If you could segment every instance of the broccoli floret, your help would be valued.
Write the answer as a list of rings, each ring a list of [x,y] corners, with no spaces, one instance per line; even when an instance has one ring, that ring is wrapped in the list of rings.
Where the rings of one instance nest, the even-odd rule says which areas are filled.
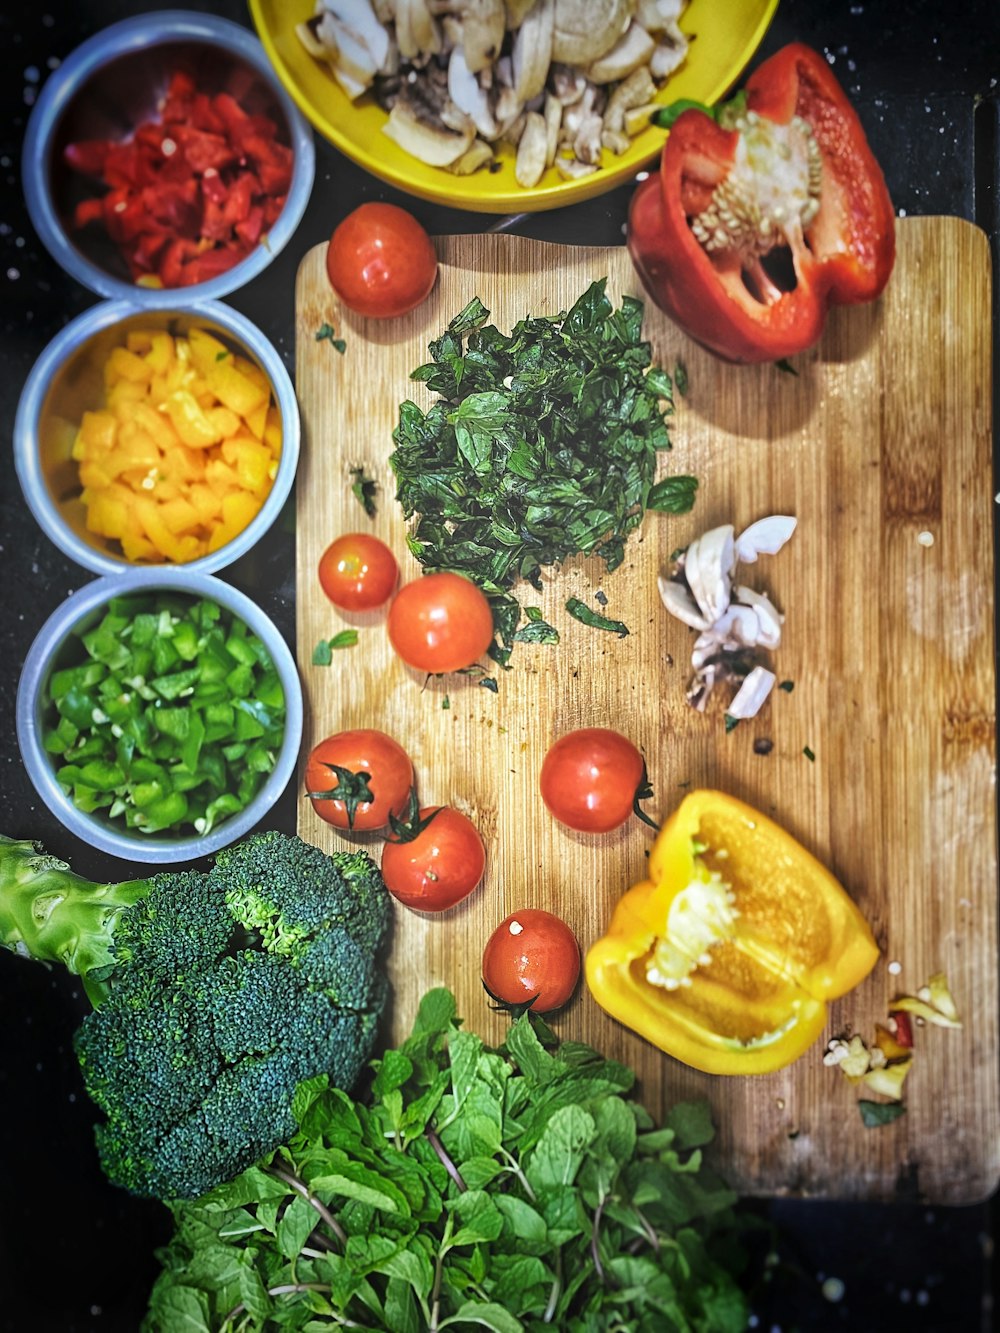
[[[345,1090],[353,1087],[370,1055],[388,990],[376,958],[389,924],[390,901],[377,867],[364,852],[327,855],[295,837],[265,832],[219,854],[210,872],[163,872],[122,885],[94,886],[26,843],[0,838],[0,942],[24,955],[63,962],[82,977],[96,1008],[82,1021],[74,1043],[88,1093],[107,1118],[95,1131],[103,1168],[111,1180],[133,1193],[166,1199],[193,1198],[230,1179],[288,1138],[295,1128],[290,1106],[298,1082],[322,1073]]]

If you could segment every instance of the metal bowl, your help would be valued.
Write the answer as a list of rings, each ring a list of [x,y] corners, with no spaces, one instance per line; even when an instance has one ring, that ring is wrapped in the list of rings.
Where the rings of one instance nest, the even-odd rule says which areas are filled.
[[[293,178],[283,210],[266,239],[238,264],[215,278],[184,289],[184,300],[215,299],[235,290],[261,273],[290,240],[305,210],[314,180],[314,146],[309,126],[275,76],[261,43],[240,25],[211,15],[169,10],[141,15],[112,25],[84,42],[48,77],[30,117],[23,150],[23,186],[30,218],[43,244],[66,271],[90,290],[109,298],[127,298],[146,309],[165,309],[177,301],[177,291],[136,286],[118,249],[99,227],[72,228],[74,206],[94,189],[63,163],[63,150],[68,143],[88,139],[125,138],[142,123],[156,117],[171,74],[180,67],[191,71],[199,87],[211,92],[222,89],[237,74],[250,88],[239,100],[249,112],[265,111],[279,125],[279,137],[294,150]]]
[[[101,407],[105,397],[101,367],[113,347],[122,344],[129,328],[158,328],[182,335],[194,326],[206,328],[234,350],[257,364],[267,375],[282,422],[283,442],[279,469],[263,506],[243,531],[220,548],[183,566],[196,574],[217,571],[246,553],[273,524],[290,492],[298,462],[300,439],[300,418],[293,386],[279,354],[255,324],[222,303],[183,304],[173,292],[171,307],[139,311],[132,300],[97,303],[72,321],[49,343],[30,372],[19,401],[14,428],[14,456],[17,473],[28,505],[48,537],[76,563],[99,574],[114,574],[132,568],[115,542],[87,531],[78,468],[70,453],[83,412]]]
[[[190,860],[219,851],[250,832],[270,810],[294,774],[302,734],[303,712],[301,685],[292,654],[275,625],[251,599],[218,578],[182,570],[137,570],[92,581],[67,599],[43,625],[28,653],[20,677],[16,702],[16,730],[22,760],[40,799],[71,833],[103,852],[128,860],[162,864]],[[56,779],[54,762],[43,746],[43,736],[48,709],[47,687],[53,671],[70,663],[76,635],[100,620],[111,598],[166,590],[213,601],[246,624],[264,643],[278,672],[285,695],[286,715],[283,740],[274,768],[252,801],[239,813],[228,818],[207,835],[144,834],[115,825],[102,813],[82,813]]]

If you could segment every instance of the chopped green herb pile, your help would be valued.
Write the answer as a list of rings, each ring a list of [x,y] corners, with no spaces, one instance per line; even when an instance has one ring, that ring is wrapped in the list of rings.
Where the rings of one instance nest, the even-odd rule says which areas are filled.
[[[274,767],[284,733],[285,701],[280,679],[264,644],[243,622],[210,601],[173,594],[112,598],[100,622],[79,636],[78,660],[54,671],[48,683],[44,747],[58,762],[55,777],[84,812],[102,811],[125,827],[151,834],[170,829],[191,829],[203,835],[247,805]]]
[[[176,1234],[160,1255],[165,1268],[154,1287],[146,1328],[203,1331],[358,1328],[409,1333],[476,1326],[504,1333],[700,1330],[737,1333],[747,1326],[748,1305],[732,1274],[740,1259],[735,1197],[701,1160],[713,1131],[704,1103],[679,1104],[659,1129],[629,1096],[633,1073],[578,1042],[557,1043],[542,1021],[525,1015],[511,1026],[505,1045],[496,1051],[459,1026],[451,993],[439,988],[424,996],[411,1037],[376,1061],[370,1100],[359,1102],[313,1078],[300,1086],[293,1109],[300,1128],[285,1147],[202,1199],[174,1207]]]
[[[418,517],[408,540],[415,557],[429,570],[448,569],[467,575],[491,597],[499,641],[493,656],[506,662],[520,619],[520,605],[509,591],[520,578],[540,589],[542,570],[578,553],[599,555],[611,571],[623,561],[625,541],[651,507],[681,514],[692,507],[697,480],[676,477],[653,484],[658,452],[671,448],[665,417],[672,411],[673,385],[667,372],[651,366],[650,346],[641,340],[643,303],[629,296],[614,310],[601,280],[592,284],[566,314],[521,319],[508,336],[487,323],[489,312],[477,298],[470,302],[429,347],[432,360],[411,373],[441,397],[426,413],[412,401],[402,403],[391,461],[397,481],[397,497],[407,518]]]

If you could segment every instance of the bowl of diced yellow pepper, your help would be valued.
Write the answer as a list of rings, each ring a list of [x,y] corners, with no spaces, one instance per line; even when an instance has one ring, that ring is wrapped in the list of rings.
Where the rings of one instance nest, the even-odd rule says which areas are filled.
[[[255,325],[225,305],[207,302],[160,311],[141,311],[127,302],[109,301],[93,307],[70,323],[46,348],[27,379],[15,422],[14,445],[16,470],[32,513],[51,540],[79,565],[106,575],[131,566],[182,565],[205,573],[221,569],[245,553],[274,522],[291,489],[299,453],[299,417],[294,391],[278,353]]]

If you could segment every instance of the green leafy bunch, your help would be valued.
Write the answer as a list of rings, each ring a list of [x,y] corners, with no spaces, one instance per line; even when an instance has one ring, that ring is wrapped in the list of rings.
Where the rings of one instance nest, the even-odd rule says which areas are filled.
[[[610,572],[623,561],[625,542],[649,508],[681,513],[691,508],[697,483],[693,477],[667,477],[654,482],[658,453],[671,447],[665,418],[674,408],[671,376],[651,364],[650,344],[641,340],[643,302],[629,296],[614,310],[601,280],[594,282],[566,313],[521,319],[508,336],[486,322],[490,313],[478,298],[472,300],[429,347],[432,360],[411,373],[441,397],[425,412],[411,400],[401,404],[392,462],[404,515],[418,518],[408,538],[411,550],[428,570],[447,569],[467,575],[491,597],[500,642],[494,656],[506,662],[520,618],[520,605],[508,591],[521,578],[540,589],[542,570],[576,554],[599,555]]]
[[[286,1146],[197,1202],[175,1205],[176,1235],[160,1255],[164,1268],[154,1288],[145,1330],[233,1333],[278,1329],[318,1333],[339,1327],[400,1332],[476,1327],[507,1333],[558,1329],[581,1333],[666,1333],[674,1330],[738,1331],[746,1327],[747,1304],[733,1275],[739,1252],[735,1196],[701,1160],[714,1131],[703,1103],[677,1104],[659,1129],[629,1095],[633,1073],[581,1043],[557,1041],[542,1021],[525,1014],[512,1025],[504,1045],[495,1050],[459,1025],[451,992],[438,988],[424,996],[410,1038],[375,1061],[370,1096],[361,1103],[317,1077],[300,1085],[293,1108],[299,1128]]]

